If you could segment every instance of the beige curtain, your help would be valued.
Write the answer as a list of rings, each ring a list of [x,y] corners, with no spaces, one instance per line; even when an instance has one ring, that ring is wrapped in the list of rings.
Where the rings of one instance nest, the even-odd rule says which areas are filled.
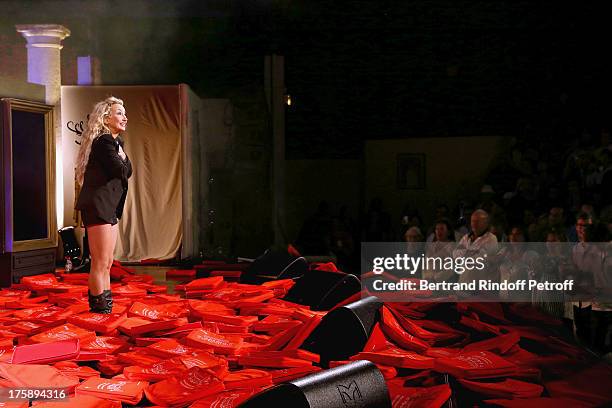
[[[68,224],[68,214],[74,214],[74,160],[78,147],[75,143],[79,138],[67,128],[68,122],[84,122],[94,103],[110,95],[123,99],[128,117],[128,128],[124,135],[125,149],[133,164],[133,174],[129,181],[129,189],[123,217],[119,223],[119,236],[114,257],[123,261],[139,261],[145,259],[169,259],[177,255],[182,241],[181,139],[181,106],[178,86],[64,86],[62,90],[62,118],[65,213],[64,220]]]

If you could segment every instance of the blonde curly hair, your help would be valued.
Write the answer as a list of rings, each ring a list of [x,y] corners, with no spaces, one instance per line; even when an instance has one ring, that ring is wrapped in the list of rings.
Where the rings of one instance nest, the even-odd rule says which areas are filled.
[[[77,155],[75,171],[76,180],[80,186],[83,184],[85,171],[89,158],[93,141],[103,134],[108,133],[112,133],[103,120],[111,114],[112,105],[116,104],[123,105],[123,100],[110,96],[104,100],[96,103],[88,118],[88,121],[85,129],[83,132],[80,148]]]

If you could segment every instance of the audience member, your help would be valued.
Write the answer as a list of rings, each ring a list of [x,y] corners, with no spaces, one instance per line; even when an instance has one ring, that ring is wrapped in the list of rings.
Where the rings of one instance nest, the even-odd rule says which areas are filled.
[[[433,240],[426,245],[425,254],[427,258],[437,258],[444,259],[452,257],[452,252],[455,246],[455,234],[450,222],[446,219],[439,219],[434,225]],[[436,269],[433,264],[423,270],[423,278],[432,281],[444,281],[451,282],[457,280],[457,274],[452,270]]]

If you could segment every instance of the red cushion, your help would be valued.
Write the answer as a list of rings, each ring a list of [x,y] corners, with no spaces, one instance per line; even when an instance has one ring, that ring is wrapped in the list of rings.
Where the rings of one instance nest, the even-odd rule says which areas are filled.
[[[145,393],[148,399],[155,404],[163,406],[183,406],[210,395],[216,394],[224,390],[223,382],[207,371],[198,367],[192,367],[183,374],[178,376],[173,376],[151,385],[145,389]]]
[[[148,386],[148,383],[143,381],[125,381],[93,377],[86,380],[76,388],[76,395],[88,395],[108,400],[119,401],[134,405],[142,400],[144,388]]]
[[[78,338],[74,339],[64,340],[39,344],[24,345],[15,347],[12,358],[12,364],[42,364],[71,359],[77,357],[80,350]]]

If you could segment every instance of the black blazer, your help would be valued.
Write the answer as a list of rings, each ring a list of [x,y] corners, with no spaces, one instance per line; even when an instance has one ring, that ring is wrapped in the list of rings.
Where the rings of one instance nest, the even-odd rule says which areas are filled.
[[[123,148],[123,141],[119,136],[115,139],[109,134],[103,134],[93,141],[87,166],[85,171],[83,184],[76,205],[76,209],[94,214],[106,222],[114,224],[122,215],[128,188],[128,179],[132,174],[132,165],[126,153],[126,159],[122,160],[118,153],[120,144]]]

